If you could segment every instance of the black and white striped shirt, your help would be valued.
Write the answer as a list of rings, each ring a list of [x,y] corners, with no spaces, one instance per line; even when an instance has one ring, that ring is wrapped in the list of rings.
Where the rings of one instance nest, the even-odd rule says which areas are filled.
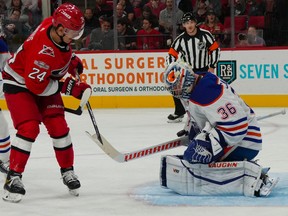
[[[185,62],[190,64],[195,71],[200,70],[206,70],[209,68],[215,68],[220,56],[220,49],[218,44],[215,40],[214,36],[208,31],[203,29],[197,28],[197,32],[194,36],[190,36],[185,32],[179,35],[173,42],[169,50],[168,55],[166,61],[168,65],[172,62],[176,61],[179,57]]]

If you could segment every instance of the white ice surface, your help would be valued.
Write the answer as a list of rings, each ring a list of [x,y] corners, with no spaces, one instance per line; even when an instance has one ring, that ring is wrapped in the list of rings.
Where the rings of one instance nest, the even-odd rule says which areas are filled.
[[[82,116],[67,114],[67,120],[70,127],[75,153],[75,172],[79,176],[82,185],[79,198],[70,196],[61,179],[58,165],[55,159],[51,141],[44,127],[41,126],[41,132],[37,140],[33,145],[32,152],[23,176],[23,181],[27,193],[19,204],[8,203],[0,200],[0,216],[7,216],[13,215],[22,216],[65,216],[84,216],[89,215],[110,216],[146,216],[150,215],[165,216],[169,215],[220,216],[245,216],[273,216],[288,216],[288,206],[280,205],[276,207],[258,206],[248,207],[243,206],[215,207],[208,201],[206,207],[198,207],[186,205],[174,206],[162,206],[152,205],[140,200],[135,200],[131,192],[145,184],[159,181],[159,172],[160,154],[182,154],[184,147],[178,148],[125,163],[117,163],[103,153],[101,149],[85,135],[85,130],[95,133],[87,111],[85,110]],[[183,128],[184,123],[170,124],[166,122],[166,116],[174,110],[171,109],[95,109],[94,112],[100,131],[115,148],[123,152],[136,150],[176,138],[176,132]],[[257,157],[262,166],[271,166],[271,172],[287,173],[288,155],[288,114],[261,120],[261,128],[263,135],[263,149]],[[255,108],[256,114],[260,116],[281,110],[281,108]],[[4,111],[6,118],[9,122],[12,140],[15,134],[8,111]],[[0,184],[4,184],[4,177],[0,176]],[[2,194],[2,185],[0,190]]]

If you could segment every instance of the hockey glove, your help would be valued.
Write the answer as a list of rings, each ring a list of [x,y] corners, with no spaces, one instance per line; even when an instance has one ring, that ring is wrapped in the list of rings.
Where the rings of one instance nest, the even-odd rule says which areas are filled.
[[[66,95],[70,95],[78,99],[81,99],[82,97],[83,92],[88,88],[92,89],[91,88],[91,86],[86,83],[78,81],[75,80],[70,77],[67,77],[64,82],[61,91],[61,93],[64,93]]]
[[[177,131],[177,136],[180,137],[189,135],[188,134],[188,130],[187,132],[184,128],[182,131],[181,129],[178,133]]]
[[[211,126],[208,122],[204,128],[201,133],[196,136],[190,143],[187,149],[185,150],[183,158],[189,162],[191,163],[195,163],[208,164],[216,161],[223,156],[224,152],[223,148],[227,145],[226,144],[223,137],[221,133],[216,130],[215,128],[211,128]]]
[[[68,70],[68,73],[72,75],[74,77],[76,77],[79,75],[83,73],[83,65],[81,60],[73,53],[72,56]],[[78,73],[78,75],[76,76],[76,73]]]
[[[195,136],[201,132],[199,128],[196,123],[197,122],[193,122],[189,120],[187,120],[186,124],[183,130],[182,130],[178,132],[177,131],[177,135],[178,137],[185,136],[189,135],[189,140],[193,140]]]

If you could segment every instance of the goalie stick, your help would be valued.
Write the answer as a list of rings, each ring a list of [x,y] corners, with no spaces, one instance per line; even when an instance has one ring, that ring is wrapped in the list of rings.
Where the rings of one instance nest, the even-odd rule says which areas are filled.
[[[260,120],[261,120],[272,117],[277,115],[281,115],[279,114],[285,115],[286,113],[286,109],[283,109],[283,110],[273,113],[262,116],[257,117],[258,122]]]
[[[188,136],[181,137],[176,139],[165,142],[160,144],[154,145],[149,147],[134,151],[125,153],[122,153],[115,149],[100,133],[97,126],[96,121],[95,122],[95,126],[93,119],[92,122],[93,123],[96,132],[96,134],[91,135],[90,133],[86,131],[86,133],[104,152],[110,157],[116,161],[121,163],[126,162],[146,156],[150,155],[164,151],[181,146],[186,146],[190,143],[189,142]],[[284,109],[281,111],[258,117],[257,120],[261,120],[282,114],[286,114],[286,110]],[[90,106],[91,113],[90,117],[92,116],[94,120],[96,119],[95,118],[91,108]]]

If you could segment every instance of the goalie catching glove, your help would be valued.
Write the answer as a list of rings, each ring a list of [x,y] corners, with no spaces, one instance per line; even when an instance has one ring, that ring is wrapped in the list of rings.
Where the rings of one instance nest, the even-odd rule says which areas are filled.
[[[224,150],[223,149],[227,146],[223,137],[221,133],[218,132],[215,128],[211,128],[211,127],[210,123],[206,122],[206,125],[199,135],[197,135],[190,143],[188,147],[185,151],[183,157],[186,160],[190,163],[195,163],[208,164],[213,162],[217,162],[223,155],[224,154]]]
[[[91,86],[86,83],[72,79],[71,77],[67,77],[64,82],[62,82],[61,94],[62,93],[64,93],[66,95],[70,95],[78,99],[81,99],[84,91],[89,88],[90,88],[91,91]]]

